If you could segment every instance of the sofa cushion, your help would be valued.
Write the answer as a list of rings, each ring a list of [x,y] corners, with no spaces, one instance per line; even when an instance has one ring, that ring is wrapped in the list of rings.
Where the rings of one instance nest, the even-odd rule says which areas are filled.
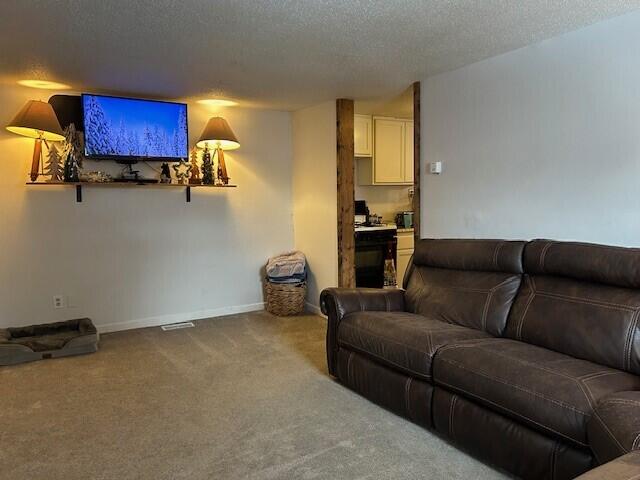
[[[524,255],[525,277],[509,316],[505,336],[547,348],[576,357],[640,375],[640,250],[578,243],[537,240],[526,245]]]
[[[445,322],[485,331],[495,336],[501,336],[506,325],[507,317],[521,281],[523,242],[495,240],[436,240],[424,239],[417,242],[412,262],[405,277],[405,307],[407,311]]]
[[[433,378],[435,383],[473,399],[499,412],[520,420],[534,428],[572,441],[583,446],[587,446],[587,424],[599,399],[613,392],[640,388],[640,377],[521,342],[507,339],[483,339],[441,348],[435,357],[433,365]]]
[[[590,445],[596,457],[600,463],[605,463],[632,450],[640,449],[640,391],[614,393],[600,400],[588,425],[588,436]]]
[[[343,318],[338,327],[338,345],[362,353],[388,366],[409,375],[431,381],[432,371],[432,360],[435,353],[441,346],[470,339],[490,338],[488,334],[481,331],[445,323],[407,312],[371,312],[363,311],[349,314]]]

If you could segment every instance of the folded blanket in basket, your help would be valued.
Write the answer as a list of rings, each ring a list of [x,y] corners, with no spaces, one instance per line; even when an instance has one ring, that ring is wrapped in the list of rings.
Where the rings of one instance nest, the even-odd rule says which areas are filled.
[[[306,272],[302,274],[296,274],[286,277],[273,277],[267,276],[267,280],[272,283],[298,283],[306,281]]]
[[[295,275],[305,275],[306,259],[303,253],[299,251],[293,251],[269,258],[266,268],[266,272],[269,279],[288,278],[292,277]]]

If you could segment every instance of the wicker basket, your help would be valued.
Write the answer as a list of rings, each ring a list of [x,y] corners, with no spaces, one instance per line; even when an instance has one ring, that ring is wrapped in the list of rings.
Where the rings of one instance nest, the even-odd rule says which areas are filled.
[[[274,283],[267,281],[265,286],[266,300],[266,309],[268,312],[278,316],[287,316],[300,314],[304,309],[305,300],[307,288],[306,282],[284,284]]]

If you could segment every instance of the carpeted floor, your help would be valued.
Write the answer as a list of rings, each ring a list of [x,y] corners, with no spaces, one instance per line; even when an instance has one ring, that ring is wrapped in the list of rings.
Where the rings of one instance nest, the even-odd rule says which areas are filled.
[[[285,319],[258,312],[196,322],[196,328],[166,332],[153,328],[103,335],[99,353],[87,356],[39,362],[16,367],[0,368],[0,478],[13,479],[321,479],[505,479],[503,475],[474,460],[427,431],[380,408],[336,383],[326,372],[324,339],[326,323],[323,318],[311,315]]]

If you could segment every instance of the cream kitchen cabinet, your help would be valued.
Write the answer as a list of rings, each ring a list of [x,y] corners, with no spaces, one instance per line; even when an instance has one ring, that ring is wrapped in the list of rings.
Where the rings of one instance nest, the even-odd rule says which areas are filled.
[[[354,117],[354,153],[356,157],[371,157],[373,152],[373,130],[372,117],[368,115],[362,115],[356,114]]]
[[[373,116],[373,150],[371,159],[361,159],[358,164],[358,182],[362,185],[413,185],[414,176],[413,157],[413,121],[404,119]]]
[[[399,230],[397,236],[397,245],[396,268],[397,284],[401,289],[405,273],[414,250],[414,233],[413,229]]]

